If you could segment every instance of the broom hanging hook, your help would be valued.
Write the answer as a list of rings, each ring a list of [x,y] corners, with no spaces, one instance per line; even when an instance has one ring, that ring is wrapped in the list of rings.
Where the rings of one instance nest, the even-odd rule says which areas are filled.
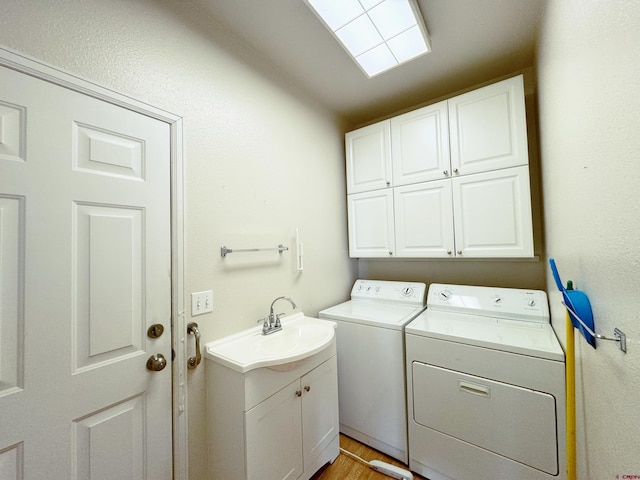
[[[608,337],[595,333],[592,329],[587,326],[583,320],[579,317],[575,311],[568,306],[565,302],[561,302],[564,307],[571,313],[573,317],[577,319],[582,326],[584,328],[592,335],[596,338],[601,340],[614,341],[619,342],[619,347],[625,354],[627,350],[626,345],[626,334],[617,328],[614,328],[614,334],[615,338]]]

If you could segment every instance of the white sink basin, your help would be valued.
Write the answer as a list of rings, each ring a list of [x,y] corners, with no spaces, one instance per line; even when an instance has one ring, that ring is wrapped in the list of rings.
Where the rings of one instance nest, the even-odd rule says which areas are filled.
[[[283,365],[303,359],[321,351],[329,345],[335,336],[335,322],[305,316],[302,312],[282,318],[282,330],[263,336],[261,326],[250,329],[209,343],[205,345],[205,356],[209,359],[242,373],[261,367],[271,367]]]

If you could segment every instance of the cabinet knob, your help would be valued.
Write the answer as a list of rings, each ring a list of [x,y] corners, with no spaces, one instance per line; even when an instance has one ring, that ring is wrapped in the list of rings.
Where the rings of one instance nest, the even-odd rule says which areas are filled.
[[[301,390],[297,390],[295,393],[295,394],[297,397],[301,397],[302,393],[302,391]]]
[[[449,172],[448,170],[444,170],[443,173],[445,176],[449,176]]]
[[[386,181],[386,185],[389,186],[390,186],[390,181]]]
[[[393,251],[390,251],[388,252],[390,256],[393,255]]]
[[[447,255],[451,255],[452,253],[452,252],[450,249],[448,252],[447,250]]]
[[[457,253],[458,255],[462,255],[462,251],[460,250],[458,250]]]
[[[308,392],[310,391],[310,386],[308,385],[307,384],[304,388],[305,391]]]
[[[454,175],[455,174],[458,174],[459,172],[459,171],[457,168],[453,170]]]

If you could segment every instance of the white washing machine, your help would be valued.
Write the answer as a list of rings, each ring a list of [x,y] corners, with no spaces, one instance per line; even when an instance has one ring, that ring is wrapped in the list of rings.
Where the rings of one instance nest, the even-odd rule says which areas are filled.
[[[368,280],[358,279],[351,290],[351,300],[319,312],[319,317],[336,321],[336,334],[340,431],[349,436],[405,463],[408,462],[404,332],[405,325],[424,310],[426,285],[422,283]]]
[[[432,480],[511,479],[525,480],[566,479],[565,386],[565,360],[564,353],[550,324],[548,301],[544,291],[454,285],[432,284],[429,289],[426,310],[405,327],[408,411],[409,459],[410,469]]]

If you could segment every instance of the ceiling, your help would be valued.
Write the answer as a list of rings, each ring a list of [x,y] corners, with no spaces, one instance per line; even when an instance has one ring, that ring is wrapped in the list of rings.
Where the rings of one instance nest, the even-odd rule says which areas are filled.
[[[533,65],[536,36],[546,0],[417,0],[431,38],[432,52],[371,79],[364,74],[321,23],[303,0],[190,0],[208,12],[214,20],[283,72],[328,108],[342,116],[353,125],[359,125],[511,73]]]

